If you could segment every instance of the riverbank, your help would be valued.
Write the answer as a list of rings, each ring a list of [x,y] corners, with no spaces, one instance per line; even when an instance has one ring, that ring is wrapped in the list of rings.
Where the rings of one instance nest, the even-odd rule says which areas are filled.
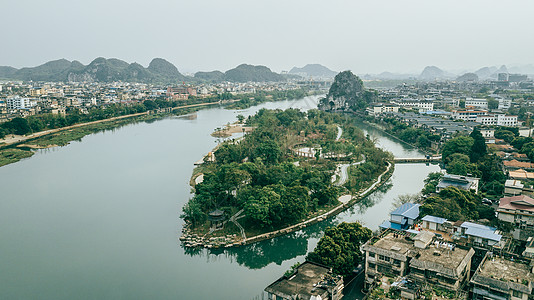
[[[190,113],[209,106],[220,105],[226,105],[241,100],[226,100],[226,101],[203,103],[179,106],[165,110],[150,111],[83,123],[73,125],[69,126],[35,133],[25,136],[10,136],[6,139],[0,140],[0,167],[9,164],[17,162],[25,158],[31,157],[34,153],[32,150],[49,148],[66,145],[73,141],[79,140],[87,135],[105,130],[109,130],[133,123],[151,121],[166,117],[172,115],[182,115]]]
[[[394,169],[394,164],[388,161],[388,166],[384,172],[380,174],[376,181],[364,190],[355,195],[343,195],[339,197],[341,203],[324,213],[293,225],[284,228],[250,237],[241,238],[238,234],[230,234],[219,237],[208,237],[206,233],[204,236],[192,233],[190,226],[186,224],[183,229],[180,239],[186,247],[223,248],[237,247],[254,243],[284,235],[303,229],[309,226],[333,217],[349,208],[372,193],[388,180],[392,176]]]

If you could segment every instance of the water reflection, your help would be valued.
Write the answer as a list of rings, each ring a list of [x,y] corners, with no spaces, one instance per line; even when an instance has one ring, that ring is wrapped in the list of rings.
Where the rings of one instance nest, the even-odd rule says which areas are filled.
[[[307,254],[310,240],[319,239],[326,228],[334,226],[340,222],[335,218],[330,218],[322,222],[310,226],[302,230],[268,240],[240,247],[230,248],[209,249],[184,247],[184,253],[190,256],[195,256],[206,257],[208,261],[215,261],[220,257],[224,257],[250,269],[261,269],[272,263],[280,265],[284,262]]]

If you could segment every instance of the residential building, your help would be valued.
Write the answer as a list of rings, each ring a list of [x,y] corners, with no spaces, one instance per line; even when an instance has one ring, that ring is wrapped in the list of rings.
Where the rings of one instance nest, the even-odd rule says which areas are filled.
[[[34,106],[30,100],[31,99],[27,98],[21,97],[17,95],[18,96],[8,97],[6,100],[6,106],[8,110],[17,109],[28,109]]]
[[[476,122],[480,123],[484,125],[492,125],[503,126],[514,127],[518,125],[517,116],[506,115],[502,114],[498,114],[496,115],[477,115],[476,120]]]
[[[368,110],[369,114],[373,115],[377,115],[382,114],[396,112],[394,113],[398,113],[399,107],[398,105],[392,104],[382,103],[378,103],[371,106]]]
[[[469,278],[471,259],[474,253],[474,249],[459,246],[434,240],[434,233],[427,231],[422,231],[417,234],[408,232],[393,231],[388,231],[385,235],[378,239],[371,240],[362,247],[366,257],[365,272],[365,284],[372,284],[377,276],[382,275],[391,277],[406,276],[419,284],[432,284],[453,291],[457,290],[464,281]]]
[[[474,108],[483,109],[485,110],[488,109],[488,101],[485,99],[480,99],[466,98],[465,103],[465,107],[470,107]]]
[[[480,129],[480,132],[484,138],[494,138],[494,135],[495,129],[491,128],[484,128]]]
[[[447,220],[447,219],[433,216],[429,215],[426,215],[426,216],[422,218],[422,228],[431,230],[436,231],[445,231],[444,224]]]
[[[534,277],[531,266],[523,262],[517,261],[512,261],[499,257],[491,257],[486,255],[470,282],[471,286],[472,299],[479,300],[493,299],[498,300],[529,300],[534,299],[532,294]]]
[[[513,179],[508,179],[510,180],[506,180],[505,185],[504,194],[513,196],[522,194],[522,193],[524,186],[521,181]]]
[[[534,236],[533,238],[532,236],[528,238],[527,241],[524,252],[522,253],[524,257],[532,260],[533,258],[534,260]]]
[[[500,244],[502,237],[498,232],[496,228],[475,223],[469,222],[463,222],[460,227],[461,236],[467,236],[467,244],[488,249],[496,248],[500,248],[502,244]]]
[[[419,210],[420,204],[409,203],[405,203],[390,213],[390,221],[384,221],[380,226],[380,228],[385,229],[390,228],[400,230],[405,230],[411,227],[415,223],[415,219],[417,219],[419,215]]]
[[[312,262],[306,261],[296,268],[293,274],[282,277],[264,289],[268,300],[274,300],[313,299],[318,300],[322,299],[337,300],[342,298],[342,292],[344,287],[342,276],[333,276],[331,273],[331,268]]]
[[[513,224],[519,228],[534,229],[534,199],[528,196],[524,195],[517,195],[519,196],[505,197],[501,198],[499,203],[499,207],[497,210],[497,216],[499,220]]]
[[[427,100],[398,100],[394,102],[401,107],[410,108],[415,108],[417,109],[421,112],[434,110],[434,105],[433,101]]]
[[[530,162],[519,161],[515,159],[514,159],[507,161],[508,160],[503,161],[503,165],[504,165],[506,169],[516,170],[517,169],[534,169],[534,164]]]
[[[464,176],[459,175],[445,174],[440,181],[436,188],[436,192],[439,192],[444,189],[451,186],[456,187],[463,190],[471,190],[478,194],[479,178]]]
[[[487,115],[487,111],[485,110],[454,110],[452,116],[452,118],[466,121],[470,121],[477,122],[477,117],[480,116]]]

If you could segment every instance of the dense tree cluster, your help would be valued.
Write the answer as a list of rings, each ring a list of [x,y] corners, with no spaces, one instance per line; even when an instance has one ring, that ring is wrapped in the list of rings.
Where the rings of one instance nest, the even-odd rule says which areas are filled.
[[[372,231],[358,223],[347,223],[343,222],[337,226],[326,229],[323,237],[321,238],[313,252],[310,252],[307,257],[307,260],[329,266],[333,268],[333,273],[337,275],[347,276],[355,269],[362,258],[360,247],[372,237]]]
[[[480,190],[488,195],[496,196],[501,195],[504,189],[504,184],[506,177],[500,166],[500,160],[494,155],[489,155],[487,149],[484,138],[477,127],[469,136],[458,136],[448,141],[443,145],[442,152],[442,158],[447,170],[448,174],[464,175],[468,175],[481,178],[480,185]]]
[[[425,203],[421,206],[421,211],[423,215],[431,215],[446,218],[451,221],[486,219],[491,220],[495,219],[494,209],[490,206],[482,204],[482,197],[471,191],[467,191],[461,190],[455,187],[449,187],[426,199]]]
[[[435,134],[423,129],[410,126],[393,117],[384,117],[381,123],[386,126],[386,131],[391,134],[408,143],[414,145],[419,148],[423,150],[430,150],[433,142],[438,142],[442,139],[439,135]]]
[[[373,161],[381,158],[370,152],[375,146],[364,137],[363,133],[343,116],[316,110],[311,110],[306,113],[293,109],[275,111],[263,109],[246,120],[248,125],[257,127],[240,142],[228,142],[221,145],[214,153],[217,162],[204,164],[204,181],[195,187],[195,195],[184,208],[182,217],[195,225],[202,224],[210,211],[217,208],[232,211],[243,209],[246,216],[244,222],[248,227],[262,229],[271,229],[298,222],[319,208],[337,203],[341,188],[332,185],[331,178],[336,165],[331,159],[299,159],[293,152],[294,147],[306,146],[342,154],[342,159],[361,158],[362,150]],[[338,123],[344,128],[343,139],[336,141]]]

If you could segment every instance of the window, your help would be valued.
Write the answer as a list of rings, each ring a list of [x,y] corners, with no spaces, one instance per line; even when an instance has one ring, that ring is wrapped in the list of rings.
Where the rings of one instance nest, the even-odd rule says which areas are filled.
[[[391,259],[389,257],[381,255],[379,255],[379,260],[381,260],[389,262]]]
[[[513,297],[520,298],[522,298],[523,295],[522,292],[514,290],[512,290],[513,292]]]

